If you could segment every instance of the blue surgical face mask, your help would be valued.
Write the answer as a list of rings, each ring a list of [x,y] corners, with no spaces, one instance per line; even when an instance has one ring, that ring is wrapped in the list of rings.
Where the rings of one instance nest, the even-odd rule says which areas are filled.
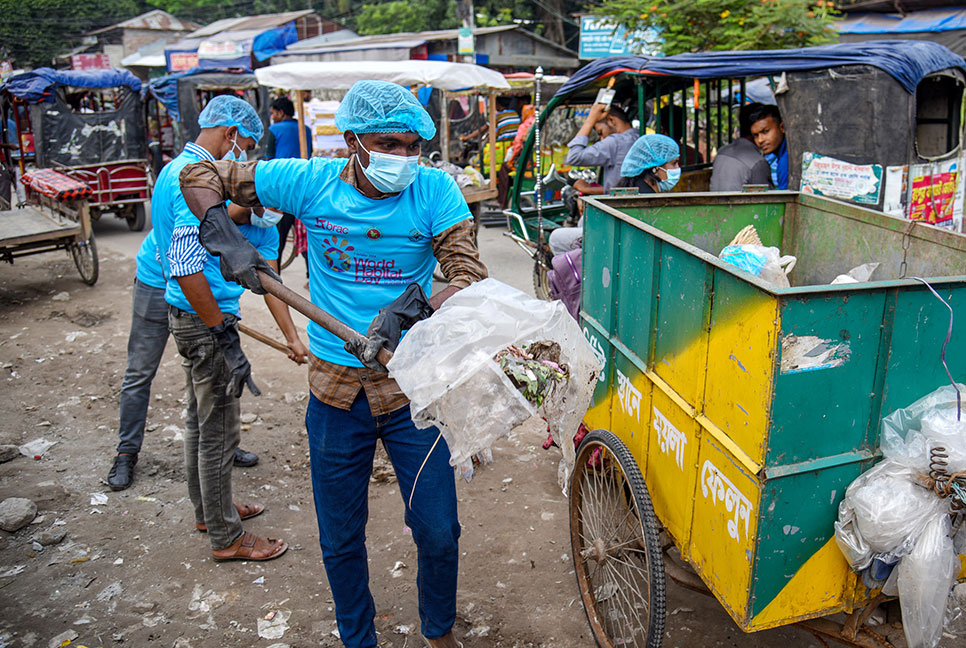
[[[369,156],[369,165],[363,169],[364,174],[377,189],[385,193],[398,193],[407,188],[415,179],[417,173],[419,156],[401,156],[377,152],[370,152],[362,145],[361,140],[357,138],[359,145]]]
[[[232,140],[232,149],[221,159],[226,160],[242,162],[247,161],[247,151],[242,149],[237,142],[237,133]],[[236,155],[234,151],[236,148],[241,152]]]
[[[679,181],[681,176],[681,169],[679,168],[667,169],[663,167],[658,167],[664,169],[667,176],[667,180],[660,180],[658,183],[658,187],[661,192],[667,192],[674,188]]]
[[[250,221],[251,225],[261,228],[266,228],[274,227],[282,218],[282,213],[269,209],[265,209],[260,217],[253,211],[251,214]]]

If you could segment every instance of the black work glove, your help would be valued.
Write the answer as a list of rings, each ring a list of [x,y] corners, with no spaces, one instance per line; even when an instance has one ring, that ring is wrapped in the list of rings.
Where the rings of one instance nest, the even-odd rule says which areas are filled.
[[[411,283],[404,293],[387,306],[381,309],[370,325],[365,338],[358,338],[345,342],[344,349],[358,358],[369,369],[385,372],[386,368],[376,360],[376,356],[383,347],[390,351],[395,351],[403,330],[408,330],[415,323],[431,316],[434,311],[427,297],[418,283]]]
[[[220,270],[226,280],[233,281],[257,294],[263,294],[267,292],[262,286],[256,271],[263,271],[281,283],[281,278],[231,221],[225,204],[218,204],[207,210],[199,228],[199,238],[202,244],[209,253],[220,259]]]
[[[233,318],[226,318],[222,323],[209,329],[221,348],[230,374],[229,382],[226,389],[226,395],[240,397],[246,384],[253,396],[260,396],[261,392],[251,377],[251,366],[241,347],[238,329]]]

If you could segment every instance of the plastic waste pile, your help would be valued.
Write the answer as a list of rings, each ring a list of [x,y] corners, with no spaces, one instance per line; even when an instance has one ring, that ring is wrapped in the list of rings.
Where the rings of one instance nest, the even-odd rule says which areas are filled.
[[[429,162],[428,165],[442,170],[449,174],[457,183],[460,188],[471,187],[483,187],[486,181],[480,171],[472,166],[461,167],[453,163],[436,160],[438,161]]]
[[[400,343],[387,367],[411,402],[412,419],[420,429],[437,425],[450,449],[451,464],[466,473],[472,468],[472,458],[531,417],[544,418],[563,454],[557,478],[564,489],[575,458],[573,439],[588,407],[602,367],[578,325],[562,303],[538,300],[494,279],[485,279],[451,296],[433,316],[414,325]]]
[[[899,597],[905,634],[909,648],[935,648],[943,634],[944,617],[963,618],[963,601],[950,594],[961,566],[958,555],[966,550],[966,527],[962,525],[966,508],[966,416],[960,421],[956,389],[951,385],[943,387],[883,419],[881,441],[884,460],[858,477],[848,488],[839,509],[835,530],[836,541],[852,567],[870,588],[881,588],[886,595]]]
[[[787,276],[793,269],[797,260],[794,256],[788,255],[782,256],[778,248],[763,245],[753,226],[749,225],[742,229],[731,243],[724,248],[719,255],[720,259],[740,269],[750,273],[780,288],[786,288],[790,286]]]

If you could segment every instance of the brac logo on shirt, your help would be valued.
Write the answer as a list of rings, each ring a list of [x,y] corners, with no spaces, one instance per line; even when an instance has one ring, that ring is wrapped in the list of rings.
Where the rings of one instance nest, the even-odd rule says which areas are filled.
[[[323,256],[329,268],[336,272],[347,272],[352,266],[353,257],[348,253],[355,250],[346,239],[341,240],[334,237],[322,240],[326,247]]]
[[[378,284],[384,281],[388,283],[397,283],[401,281],[402,277],[402,270],[394,268],[396,261],[392,259],[358,258],[355,259],[355,280],[358,282],[372,284]]]

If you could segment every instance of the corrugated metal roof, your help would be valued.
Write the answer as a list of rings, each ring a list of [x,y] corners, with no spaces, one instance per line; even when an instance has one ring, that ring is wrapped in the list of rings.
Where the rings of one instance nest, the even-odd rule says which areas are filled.
[[[162,10],[157,9],[107,27],[88,32],[88,35],[95,35],[117,29],[134,29],[188,32],[199,28],[198,24],[180,19]]]
[[[263,30],[272,29],[302,17],[314,14],[314,10],[308,9],[306,10],[223,19],[210,24],[189,34],[188,38],[205,38],[224,31]]]

